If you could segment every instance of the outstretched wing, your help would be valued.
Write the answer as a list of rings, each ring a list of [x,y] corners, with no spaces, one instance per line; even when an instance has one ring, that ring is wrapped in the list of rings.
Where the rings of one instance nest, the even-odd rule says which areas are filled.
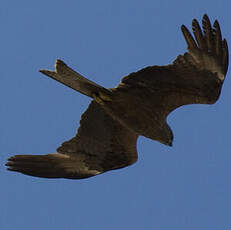
[[[58,148],[56,154],[40,155],[16,155],[8,159],[8,170],[20,172],[32,176],[50,178],[63,178],[78,179],[85,178],[99,174],[109,170],[121,168],[129,165],[133,163],[137,160],[137,156],[136,145],[137,135],[121,125],[104,112],[100,105],[93,101],[92,101],[85,113],[83,113],[79,128],[76,136],[70,140],[63,143],[61,147]]]
[[[140,92],[145,91],[146,99],[150,101],[155,106],[155,110],[159,109],[159,113],[166,117],[171,111],[183,105],[190,104],[211,104],[216,102],[220,95],[221,89],[228,67],[228,48],[226,40],[222,40],[222,38],[219,24],[216,19],[212,29],[210,21],[207,15],[204,15],[202,22],[203,32],[201,29],[196,19],[193,20],[192,25],[195,40],[188,30],[184,25],[181,28],[188,46],[188,51],[183,55],[179,55],[175,61],[171,64],[166,66],[154,66],[145,68],[135,73],[130,74],[122,79],[122,84],[118,85],[118,89],[128,86],[136,87]]]

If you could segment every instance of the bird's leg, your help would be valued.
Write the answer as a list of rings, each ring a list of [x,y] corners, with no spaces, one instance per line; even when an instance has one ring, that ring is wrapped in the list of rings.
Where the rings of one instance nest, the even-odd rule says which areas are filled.
[[[103,91],[98,91],[98,92],[93,94],[93,97],[96,102],[102,105],[106,102],[111,101],[112,101],[111,97],[105,93],[101,92]]]

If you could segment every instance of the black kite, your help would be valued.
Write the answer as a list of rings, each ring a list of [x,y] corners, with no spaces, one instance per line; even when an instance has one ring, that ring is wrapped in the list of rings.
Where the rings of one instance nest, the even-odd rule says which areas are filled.
[[[179,55],[172,64],[164,66],[151,66],[130,74],[122,79],[118,86],[111,89],[107,89],[87,79],[70,68],[60,60],[56,60],[55,71],[41,70],[40,72],[93,99],[87,110],[83,113],[77,135],[69,141],[65,142],[57,149],[57,153],[45,155],[17,155],[9,158],[7,165],[9,170],[33,176],[49,178],[62,178],[81,179],[97,175],[107,171],[125,167],[136,162],[137,158],[136,142],[139,134],[170,146],[173,140],[173,134],[166,121],[168,114],[180,106],[190,104],[213,104],[218,100],[228,67],[228,48],[226,40],[222,38],[219,25],[216,19],[212,28],[208,16],[204,15],[201,29],[196,19],[192,20],[192,27],[195,40],[184,24],[181,28],[188,46],[188,51],[183,55]]]

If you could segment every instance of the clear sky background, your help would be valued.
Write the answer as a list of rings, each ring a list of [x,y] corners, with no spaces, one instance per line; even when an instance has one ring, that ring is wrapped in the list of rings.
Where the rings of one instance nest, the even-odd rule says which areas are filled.
[[[168,121],[174,132],[174,146],[171,148],[140,136],[137,145],[140,159],[135,165],[85,180],[45,179],[36,178],[6,171],[4,164],[9,156],[16,154],[32,154],[52,153],[64,141],[75,135],[80,117],[89,104],[90,99],[40,74],[37,70],[46,68],[53,69],[55,59],[59,58],[88,78],[106,87],[114,87],[120,81],[121,77],[149,65],[163,65],[171,63],[177,55],[185,52],[186,46],[180,30],[181,23],[191,28],[191,22],[193,18],[201,19],[204,13],[208,14],[212,21],[217,18],[220,23],[223,35],[227,38],[230,47],[231,20],[230,16],[231,0],[196,0],[192,1],[180,0],[97,0],[39,1],[23,0],[19,1],[1,0],[0,13],[1,34],[0,69],[1,82],[0,87],[0,119],[0,230],[28,229],[39,230],[43,229],[70,230],[74,229],[85,230],[95,229],[106,230],[124,229],[193,230],[231,230],[231,152],[230,148],[231,110],[230,102],[231,94],[231,77],[229,72],[219,101],[214,105],[191,105],[180,108],[169,116]]]

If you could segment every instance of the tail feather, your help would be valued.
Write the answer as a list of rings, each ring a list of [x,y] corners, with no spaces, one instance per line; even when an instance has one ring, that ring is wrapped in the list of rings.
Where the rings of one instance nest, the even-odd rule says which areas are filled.
[[[55,69],[55,71],[45,70],[40,70],[40,72],[65,85],[83,94],[92,98],[95,94],[99,94],[101,92],[109,96],[111,95],[111,91],[99,85],[94,82],[89,80],[78,73],[66,65],[63,61],[59,60],[56,60]]]

